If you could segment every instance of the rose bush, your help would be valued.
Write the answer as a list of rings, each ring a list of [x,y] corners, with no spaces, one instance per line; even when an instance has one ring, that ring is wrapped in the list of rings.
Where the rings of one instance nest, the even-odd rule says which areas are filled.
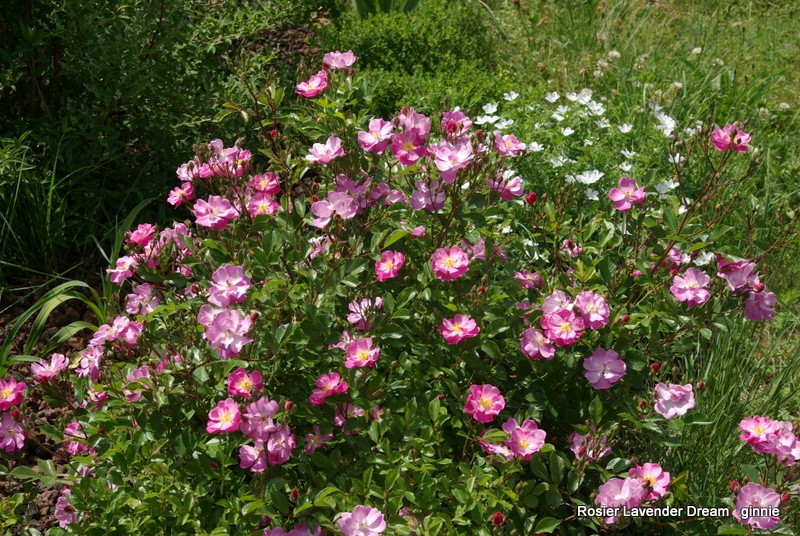
[[[570,157],[504,131],[513,124],[490,114],[473,118],[457,108],[432,118],[405,107],[393,118],[369,118],[358,108],[361,85],[352,54],[329,53],[321,70],[296,86],[297,102],[284,106],[282,88],[270,87],[247,107],[228,106],[253,116],[260,147],[211,141],[177,170],[179,185],[167,197],[182,219],[166,229],[144,223],[128,235],[126,252],[107,273],[121,290],[114,304],[120,315],[97,329],[85,350],[72,356],[69,374],[59,353],[31,366],[32,384],[0,380],[1,447],[13,455],[33,425],[15,408],[29,389],[38,389],[71,408],[63,431],[45,430],[65,443],[72,457],[69,472],[50,477],[67,485],[55,512],[64,531],[94,535],[114,526],[133,534],[440,534],[541,533],[588,534],[647,521],[618,517],[580,518],[577,506],[674,505],[687,498],[686,478],[648,457],[647,445],[672,442],[683,426],[702,422],[703,396],[678,358],[726,327],[727,316],[771,320],[776,299],[759,277],[756,261],[738,257],[723,238],[728,229],[710,207],[731,185],[747,180],[758,159],[745,163],[749,134],[702,126],[683,139],[701,161],[678,165],[667,187],[646,172],[601,183],[602,171],[575,172],[561,182],[539,180],[549,172],[541,166],[530,178],[514,169],[532,169],[538,157],[569,163]],[[791,466],[798,462],[800,445],[788,422],[742,425],[743,439]],[[604,107],[585,92],[571,97],[586,122],[601,122]],[[663,112],[654,115],[660,133],[673,128]],[[771,483],[783,494],[796,484],[784,477]],[[762,490],[741,488],[741,504]]]

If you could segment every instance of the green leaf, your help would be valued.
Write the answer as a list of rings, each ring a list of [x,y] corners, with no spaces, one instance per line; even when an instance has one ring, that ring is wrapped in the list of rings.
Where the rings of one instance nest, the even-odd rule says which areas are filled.
[[[405,230],[396,230],[389,236],[383,245],[383,249],[387,248],[396,242],[400,240],[409,234],[409,231]]]
[[[718,528],[717,535],[745,535],[750,534],[748,529],[740,525],[723,525]]]
[[[551,533],[560,525],[560,520],[552,518],[547,517],[540,520],[536,523],[533,533]]]

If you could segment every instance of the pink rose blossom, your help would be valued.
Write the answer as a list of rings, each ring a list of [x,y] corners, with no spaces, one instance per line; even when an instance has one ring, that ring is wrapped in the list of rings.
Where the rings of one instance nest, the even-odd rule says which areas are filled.
[[[351,324],[355,324],[359,330],[369,330],[372,326],[371,317],[378,310],[382,308],[383,302],[382,298],[378,297],[373,300],[368,298],[360,300],[354,300],[347,306],[351,312],[347,315],[347,319]]]
[[[754,286],[759,283],[759,276],[756,271],[757,267],[755,263],[747,261],[729,262],[720,255],[717,261],[718,271],[717,276],[723,278],[727,283],[731,291],[736,292],[746,292]]]
[[[741,488],[737,496],[733,516],[743,524],[757,529],[768,530],[775,528],[780,521],[780,517],[771,515],[760,515],[764,510],[756,510],[755,513],[747,512],[744,509],[761,509],[773,507],[778,508],[781,503],[781,496],[773,489],[764,487],[751,481]]]
[[[89,377],[94,383],[99,379],[100,369],[100,360],[104,353],[102,346],[90,344],[85,350],[80,353],[79,367],[77,368],[76,373],[79,377]]]
[[[515,175],[515,171],[511,170],[507,170],[502,172],[498,172],[494,178],[487,179],[486,184],[492,190],[496,191],[502,200],[510,201],[524,193],[522,181],[520,177]]]
[[[76,421],[72,421],[63,429],[64,446],[69,454],[75,456],[89,451],[89,447],[83,442],[75,440],[77,439],[86,440],[86,435],[81,429],[80,424]]]
[[[457,138],[465,134],[469,131],[473,123],[462,111],[454,111],[452,112],[444,112],[441,114],[440,129],[449,139]]]
[[[382,282],[389,279],[395,278],[405,261],[405,256],[402,252],[388,250],[381,253],[381,257],[375,264],[375,271],[377,279]]]
[[[209,412],[208,421],[206,427],[206,431],[211,434],[234,432],[238,430],[241,420],[241,415],[239,405],[231,398],[229,398],[218,402],[217,406]]]
[[[429,137],[431,128],[431,122],[429,117],[419,113],[413,108],[402,107],[400,114],[395,118],[395,123],[406,132],[413,132],[424,141]]]
[[[391,149],[393,155],[402,165],[409,166],[415,164],[420,158],[426,154],[423,138],[414,130],[409,130],[399,134],[392,135]]]
[[[791,423],[787,427],[785,421],[775,421],[765,417],[758,416],[754,416],[743,419],[739,424],[739,428],[742,432],[740,439],[748,443],[754,450],[757,454],[771,453],[773,450],[773,443],[782,431],[791,431]]]
[[[280,185],[280,179],[276,173],[270,172],[265,172],[262,174],[253,175],[248,183],[249,187],[260,193],[274,196],[281,192]]]
[[[361,338],[352,342],[347,346],[345,368],[358,368],[367,366],[374,367],[380,354],[380,348],[372,346],[373,342],[371,338]]]
[[[278,431],[272,433],[267,441],[268,461],[269,465],[280,465],[287,462],[290,458],[292,450],[296,447],[296,439],[287,425],[279,425]]]
[[[627,211],[631,209],[633,203],[640,204],[644,202],[646,194],[643,188],[638,187],[634,179],[624,177],[619,179],[618,187],[610,189],[608,196],[614,202],[616,210]]]
[[[475,320],[463,314],[457,314],[451,319],[444,319],[439,327],[439,332],[449,344],[453,345],[457,344],[463,339],[476,337],[481,330],[476,324]]]
[[[467,137],[459,139],[454,145],[444,141],[436,145],[431,146],[429,150],[434,157],[434,163],[440,172],[442,180],[446,183],[454,183],[457,171],[464,168],[471,163],[474,157],[471,140]]]
[[[482,423],[486,423],[491,422],[494,418],[505,406],[505,401],[498,388],[488,384],[482,385],[474,385],[470,386],[470,392],[467,397],[464,409],[466,413],[472,414],[474,419]]]
[[[559,347],[571,345],[579,339],[585,326],[581,318],[576,316],[574,312],[568,309],[560,309],[552,313],[542,315],[541,324],[547,338],[551,340]]]
[[[494,140],[494,147],[496,152],[503,156],[519,156],[525,151],[526,145],[522,143],[512,134],[504,135],[497,133]]]
[[[156,229],[152,224],[146,223],[142,223],[133,231],[129,231],[127,234],[127,242],[141,246],[146,246],[151,242],[156,233]]]
[[[585,359],[583,365],[585,371],[584,375],[591,384],[594,389],[600,390],[609,388],[626,374],[626,364],[619,358],[619,354],[613,350],[606,350],[602,348],[598,348],[593,354]]]
[[[267,455],[264,443],[261,441],[254,441],[254,445],[243,445],[239,451],[240,467],[243,469],[250,469],[251,472],[258,473],[263,472],[267,467]]]
[[[69,497],[71,493],[69,488],[64,488],[60,497],[57,499],[55,507],[54,516],[59,523],[60,528],[65,529],[69,525],[77,522],[77,511],[69,502]]]
[[[6,379],[0,379],[0,411],[6,410],[20,403],[24,398],[24,393],[26,389],[26,384],[22,382],[18,382],[12,378]]]
[[[324,55],[322,64],[324,68],[334,70],[347,70],[356,62],[356,57],[350,49],[349,51],[343,53],[339,51],[335,51],[327,53]]]
[[[206,331],[203,336],[208,340],[212,348],[218,350],[221,358],[225,359],[237,356],[241,351],[244,345],[254,341],[246,336],[252,326],[252,320],[251,316],[243,316],[239,311],[230,309],[221,312],[215,316],[211,325]]]
[[[443,208],[447,195],[440,182],[435,180],[428,183],[424,181],[417,181],[416,187],[412,192],[409,204],[415,210],[422,210],[437,211]]]
[[[139,387],[144,387],[144,385],[137,380],[150,378],[150,371],[149,366],[145,365],[136,369],[130,374],[128,374],[126,378],[128,382],[134,384]],[[122,391],[126,397],[126,401],[134,403],[139,401],[142,393],[142,389],[134,389],[132,390],[126,389]]]
[[[260,215],[271,215],[281,210],[281,205],[274,199],[272,195],[262,192],[257,192],[247,203],[247,210],[251,218],[255,218]]]
[[[312,163],[327,164],[337,158],[344,156],[345,154],[341,144],[341,141],[338,137],[332,136],[327,139],[325,144],[315,143],[313,145],[305,159]]]
[[[311,454],[324,445],[324,444],[333,439],[333,432],[326,435],[322,434],[318,425],[313,425],[313,433],[307,434],[305,437],[305,444],[303,450],[305,454]]]
[[[240,431],[254,440],[258,441],[267,442],[271,433],[277,432],[279,425],[273,421],[280,409],[278,403],[266,397],[262,397],[255,401],[247,404],[246,411],[240,424]]]
[[[624,479],[618,478],[611,478],[604,484],[599,487],[599,492],[594,502],[600,506],[609,508],[616,507],[620,507],[635,508],[640,506],[648,492],[637,478],[629,478]],[[616,523],[618,516],[610,516],[605,518],[605,523],[610,524]]]
[[[440,248],[435,251],[432,257],[431,264],[434,274],[437,278],[443,281],[448,281],[459,278],[469,270],[469,259],[466,253],[456,245],[450,248]]]
[[[518,281],[523,288],[528,289],[541,288],[544,284],[542,279],[538,272],[531,272],[527,270],[523,270],[515,272],[514,278]]]
[[[327,71],[321,70],[310,77],[308,81],[300,82],[296,87],[296,93],[307,98],[312,98],[321,94],[328,84]]]
[[[365,151],[377,154],[382,153],[388,146],[394,127],[392,123],[379,118],[370,119],[368,131],[360,131],[358,134],[358,143]]]
[[[324,399],[337,394],[343,394],[347,392],[348,387],[348,383],[342,380],[340,374],[336,372],[333,372],[328,375],[321,375],[315,382],[317,388],[313,390],[309,398],[309,402],[313,405],[320,405],[324,403]]]
[[[109,274],[109,278],[111,282],[119,286],[127,279],[133,276],[138,266],[138,262],[133,257],[127,256],[119,257],[115,264],[115,268],[105,270]]]
[[[538,428],[537,424],[534,420],[526,419],[520,427],[515,419],[509,419],[502,427],[503,431],[509,434],[509,438],[505,443],[514,455],[522,458],[527,461],[531,459],[532,455],[540,450],[544,444],[546,437],[546,432]]]
[[[533,327],[529,327],[523,332],[520,344],[521,352],[532,360],[542,359],[553,360],[556,350],[549,339],[546,338],[542,332]]]
[[[7,453],[12,454],[22,449],[25,440],[24,429],[19,425],[10,412],[2,414],[0,418],[0,448],[6,451]]]
[[[705,303],[711,296],[710,292],[707,287],[710,282],[710,277],[701,271],[695,268],[688,268],[682,276],[675,276],[670,291],[676,299],[681,302],[687,302],[688,307],[691,308]]]
[[[735,125],[729,124],[724,127],[713,131],[710,137],[712,143],[717,150],[722,151],[726,151],[732,149],[738,152],[746,152],[749,147],[748,145],[751,140],[751,135],[739,129]]]
[[[573,241],[569,239],[565,239],[561,245],[561,251],[565,251],[569,253],[570,257],[574,258],[579,256],[583,252],[583,248],[579,245]]]
[[[670,482],[670,474],[662,470],[661,466],[655,463],[645,463],[644,465],[635,467],[630,470],[628,476],[632,478],[636,478],[648,492],[644,500],[656,500],[664,497]]]
[[[351,219],[357,215],[359,207],[354,198],[349,195],[342,192],[333,191],[329,193],[327,199],[312,203],[311,211],[316,217],[311,223],[314,227],[322,228],[326,227],[335,215],[346,220]]]
[[[589,426],[591,432],[584,435],[574,432],[570,436],[570,440],[571,444],[570,449],[578,459],[585,458],[590,461],[595,461],[612,453],[611,449],[608,445],[608,437],[605,435],[601,436],[597,435],[594,426]]]
[[[681,385],[658,383],[655,388],[655,394],[656,398],[654,410],[668,420],[686,414],[688,410],[695,407],[695,402],[692,384]]]
[[[167,202],[174,207],[178,207],[183,203],[191,201],[195,199],[195,192],[194,185],[190,182],[181,183],[181,186],[173,188],[168,195]]]
[[[562,291],[555,290],[543,300],[542,310],[545,315],[557,312],[563,309],[572,310],[573,306],[571,299]]]
[[[49,363],[43,359],[37,363],[33,363],[31,366],[31,372],[38,383],[43,383],[51,381],[57,377],[60,373],[68,368],[69,364],[69,361],[63,354],[55,353],[51,355]]]
[[[159,297],[153,293],[156,289],[155,285],[147,283],[137,284],[133,289],[133,292],[126,297],[126,312],[132,315],[146,315],[154,311],[159,303]]]
[[[197,200],[193,208],[193,213],[196,218],[196,224],[201,226],[213,228],[217,230],[221,230],[225,228],[231,220],[236,219],[239,215],[239,213],[228,199],[218,196],[213,195],[208,197],[208,201],[201,199]]]
[[[240,266],[226,264],[219,267],[212,275],[212,279],[213,283],[209,291],[209,296],[208,301],[212,304],[221,307],[226,307],[233,303],[240,303],[245,301],[247,291],[250,286],[250,280],[245,274],[244,269]]]
[[[581,313],[581,317],[585,325],[590,329],[597,330],[608,324],[610,312],[608,305],[603,297],[591,291],[583,291],[577,295],[575,302],[575,308]]]
[[[754,291],[749,293],[744,303],[745,307],[745,316],[747,320],[755,321],[768,320],[772,320],[773,316],[774,308],[776,304],[776,295],[772,292],[763,290],[759,292]]]
[[[233,371],[229,376],[226,382],[227,390],[228,394],[235,396],[240,396],[246,398],[251,398],[256,394],[263,390],[262,374],[258,371],[254,371],[248,375],[246,369],[240,367]]]
[[[337,525],[342,532],[344,536],[377,536],[385,531],[387,526],[382,512],[378,509],[358,504],[352,512],[348,512],[342,513],[337,521]]]
[[[365,410],[351,403],[341,403],[335,407],[334,414],[333,424],[338,427],[344,427],[348,419],[358,418],[365,414]],[[352,434],[356,432],[352,431],[344,433],[348,434]]]

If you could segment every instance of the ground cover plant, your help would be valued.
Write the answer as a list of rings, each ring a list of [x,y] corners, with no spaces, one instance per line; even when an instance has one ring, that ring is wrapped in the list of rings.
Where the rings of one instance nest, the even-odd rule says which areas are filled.
[[[791,534],[797,521],[799,443],[793,415],[780,414],[780,397],[754,399],[726,415],[730,384],[706,375],[719,366],[721,340],[746,323],[758,327],[773,320],[778,300],[762,278],[764,253],[785,247],[796,235],[789,218],[768,234],[724,223],[736,208],[727,198],[731,189],[749,184],[759,164],[758,133],[741,122],[713,123],[672,117],[657,102],[620,122],[612,98],[588,90],[523,97],[513,91],[477,110],[446,109],[429,116],[407,107],[386,118],[366,114],[356,54],[332,51],[294,87],[269,86],[248,102],[230,102],[225,112],[251,118],[244,141],[200,143],[177,170],[177,183],[165,197],[178,216],[168,227],[144,222],[127,231],[124,249],[108,270],[107,301],[94,300],[99,325],[84,348],[69,358],[59,353],[13,357],[17,368],[0,382],[4,456],[11,458],[40,435],[63,444],[71,459],[61,470],[46,462],[5,472],[31,487],[36,480],[65,485],[54,512],[61,525],[49,533],[105,533],[110,525],[129,533],[268,534],[428,534],[750,533],[762,530]],[[691,456],[689,439],[709,429],[750,459],[745,466],[711,467]],[[729,507],[731,515],[672,520],[622,516],[614,507]],[[61,427],[37,426],[26,416],[25,398],[34,395],[70,409]],[[768,371],[779,395],[800,364],[796,350]],[[726,492],[697,485],[715,470],[739,470],[738,482]],[[719,493],[719,503],[706,503],[704,493]],[[754,505],[776,509],[748,516]]]

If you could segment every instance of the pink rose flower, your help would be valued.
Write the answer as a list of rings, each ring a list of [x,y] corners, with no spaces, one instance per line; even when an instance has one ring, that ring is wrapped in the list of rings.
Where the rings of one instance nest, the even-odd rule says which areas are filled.
[[[310,77],[308,81],[301,82],[296,87],[296,93],[307,98],[312,98],[321,94],[328,84],[327,71],[321,70]]]
[[[521,352],[532,360],[542,359],[553,360],[556,350],[549,339],[546,338],[542,332],[533,327],[529,327],[523,332],[520,343]]]
[[[464,409],[466,413],[472,414],[474,419],[482,423],[486,423],[491,422],[494,418],[505,406],[505,401],[498,388],[488,384],[482,385],[474,385],[470,386],[470,392],[467,397]]]
[[[369,330],[372,326],[371,317],[378,310],[382,308],[383,302],[382,298],[378,297],[373,300],[368,298],[360,300],[354,300],[347,306],[351,312],[347,315],[347,319],[351,324],[355,324],[359,330]]]
[[[25,439],[24,430],[14,418],[12,413],[3,413],[0,419],[0,448],[6,451],[7,453],[12,454],[22,449]]]
[[[266,397],[262,397],[255,401],[247,404],[246,411],[240,424],[240,431],[255,441],[267,442],[271,434],[277,431],[280,425],[274,423],[274,419],[280,409],[278,403]]]
[[[621,507],[634,508],[640,506],[648,492],[637,478],[629,478],[624,479],[618,478],[611,478],[604,484],[599,487],[599,492],[594,502],[598,505],[604,507]],[[605,523],[610,524],[614,524],[617,520],[617,516],[609,516],[604,519]]]
[[[595,461],[612,453],[611,449],[608,445],[608,436],[604,435],[600,436],[596,434],[596,430],[593,425],[589,425],[591,432],[584,435],[574,432],[570,436],[570,440],[571,444],[570,449],[577,459],[585,458],[590,461]]]
[[[568,309],[560,309],[552,313],[542,315],[541,324],[547,338],[551,340],[559,347],[571,345],[579,339],[585,326],[583,320],[572,311]]]
[[[712,143],[717,150],[722,151],[726,151],[732,149],[738,152],[745,152],[749,149],[748,145],[751,140],[750,134],[738,129],[735,125],[729,124],[724,127],[713,131],[710,137]]]
[[[221,358],[225,359],[237,356],[241,351],[244,345],[254,341],[246,336],[252,326],[252,319],[250,315],[244,316],[237,310],[228,309],[220,312],[215,316],[210,327],[206,331],[203,336],[208,340],[212,348],[218,350]]]
[[[527,418],[520,426],[515,419],[509,419],[501,428],[509,435],[509,439],[504,443],[514,455],[527,461],[531,459],[532,455],[540,450],[544,444],[546,437],[546,431],[539,429],[535,421]]]
[[[515,272],[514,279],[516,279],[524,289],[542,288],[543,284],[543,281],[540,275],[536,272],[531,272],[527,270],[523,270]]]
[[[219,307],[226,307],[233,303],[240,303],[246,300],[246,293],[250,286],[250,280],[245,274],[244,269],[240,266],[226,264],[218,268],[212,275],[212,279],[213,283],[209,291],[209,295],[208,302]]]
[[[780,521],[779,515],[761,515],[764,511],[760,509],[771,508],[777,508],[781,505],[781,496],[773,489],[764,487],[751,481],[741,488],[737,496],[735,508],[732,515],[743,524],[757,529],[768,530],[775,528]],[[755,512],[748,512],[747,509],[751,509]]]
[[[245,369],[240,367],[233,371],[229,376],[226,382],[227,390],[228,394],[235,396],[240,396],[246,398],[252,398],[254,394],[259,393],[263,388],[262,374],[258,371],[253,371],[249,375]]]
[[[754,291],[750,292],[744,302],[745,308],[745,318],[752,321],[771,320],[773,319],[774,308],[776,304],[776,297],[774,293],[765,289],[761,291]]]
[[[640,204],[644,202],[646,194],[643,188],[638,187],[634,179],[624,177],[619,179],[618,187],[610,189],[608,196],[614,202],[616,210],[627,211],[631,209],[633,203]]]
[[[524,193],[522,179],[515,175],[515,171],[511,170],[507,170],[502,172],[498,172],[494,178],[487,179],[486,184],[492,190],[496,191],[502,200],[510,201]]]
[[[377,279],[382,282],[389,279],[396,277],[400,269],[403,265],[405,261],[405,256],[402,252],[388,250],[381,253],[381,257],[375,264],[375,271]]]
[[[653,463],[645,463],[644,465],[635,467],[630,470],[628,476],[632,478],[636,478],[648,492],[644,500],[655,500],[664,497],[670,482],[670,474],[662,469],[660,465]]]
[[[422,210],[437,211],[443,208],[447,195],[440,182],[435,180],[428,183],[424,181],[417,181],[415,189],[412,192],[409,204],[415,210]],[[412,236],[420,236],[412,234]],[[424,226],[422,230],[424,233]]]
[[[127,234],[127,241],[132,244],[143,246],[149,245],[156,233],[156,229],[152,224],[146,223],[142,223],[133,231],[129,231]]]
[[[680,385],[658,383],[655,388],[655,394],[656,398],[654,410],[668,420],[686,414],[688,410],[695,407],[695,402],[692,384]]]
[[[20,403],[24,398],[24,393],[26,389],[26,384],[22,382],[18,382],[12,378],[0,379],[0,411],[6,410]]]
[[[626,364],[619,358],[619,354],[613,350],[606,350],[602,348],[598,348],[593,354],[585,359],[583,365],[585,371],[584,375],[591,384],[594,389],[600,390],[609,388],[626,374]]]
[[[213,195],[208,197],[208,201],[201,199],[196,202],[193,208],[193,213],[196,218],[196,224],[201,226],[213,228],[217,230],[221,230],[225,228],[231,220],[236,219],[239,215],[239,213],[228,199],[218,196]]]
[[[466,253],[456,245],[450,248],[440,248],[435,251],[432,257],[431,264],[434,274],[437,278],[443,281],[449,281],[460,277],[469,270],[469,259]]]
[[[119,286],[127,279],[133,276],[138,266],[138,262],[133,257],[126,256],[118,258],[113,269],[105,269],[109,276],[111,282]]]
[[[305,454],[311,454],[333,438],[333,432],[326,435],[322,434],[318,425],[313,425],[313,433],[307,434],[305,437],[305,444],[303,450]]]
[[[322,66],[327,69],[336,70],[347,70],[356,62],[356,57],[350,49],[346,52],[335,51],[324,54]]]
[[[424,144],[424,139],[414,130],[409,130],[399,134],[394,134],[391,139],[391,150],[394,157],[403,165],[408,166],[415,164],[420,158],[426,154],[426,150]]]
[[[514,134],[504,135],[497,133],[494,140],[494,147],[496,152],[503,156],[519,156],[525,151],[526,145],[520,142]]]
[[[608,305],[603,297],[591,291],[583,291],[577,295],[575,302],[575,308],[581,313],[581,317],[585,325],[594,330],[599,329],[608,324],[609,320],[610,312]]]
[[[442,324],[438,327],[440,333],[449,344],[458,344],[461,340],[477,336],[480,330],[475,321],[475,320],[463,314],[457,314],[451,319],[443,319]]]
[[[438,144],[430,147],[429,150],[434,157],[434,164],[440,172],[442,180],[446,183],[454,183],[457,171],[464,168],[473,161],[474,156],[471,141],[467,136],[458,140],[454,145],[444,140]]]
[[[249,181],[248,186],[260,193],[271,195],[276,195],[281,192],[280,185],[280,180],[277,174],[272,172],[264,172],[266,173],[253,175]]]
[[[255,218],[260,215],[271,215],[281,210],[281,205],[274,199],[272,195],[262,192],[257,192],[247,203],[247,210],[251,218]]]
[[[229,398],[218,402],[217,406],[209,412],[208,421],[206,427],[206,431],[211,434],[234,432],[238,430],[241,419],[241,415],[239,405],[231,398]]]
[[[55,507],[54,516],[59,523],[59,527],[63,529],[69,525],[77,522],[77,511],[69,502],[69,497],[71,494],[70,488],[64,488],[60,497],[57,499]]]
[[[321,375],[315,382],[317,388],[313,390],[309,398],[309,402],[313,405],[320,405],[324,403],[324,399],[337,394],[343,394],[347,392],[348,387],[348,383],[342,380],[340,374],[336,372],[333,372],[328,375]]]
[[[358,504],[352,512],[348,512],[342,513],[337,521],[337,525],[342,532],[344,536],[377,536],[386,530],[386,525],[383,513],[378,509]]]
[[[341,140],[337,137],[331,136],[327,139],[325,144],[315,143],[310,150],[308,155],[304,158],[309,162],[314,163],[325,164],[329,163],[335,159],[344,156],[345,154],[341,144]]]
[[[682,276],[675,276],[670,291],[676,299],[681,302],[686,302],[689,308],[701,305],[710,299],[711,295],[707,287],[710,282],[710,277],[701,271],[695,268],[688,268]]]
[[[440,129],[450,139],[460,137],[468,132],[473,123],[462,111],[455,111],[453,112],[444,112],[441,114]]]
[[[69,361],[63,354],[55,353],[51,355],[49,363],[43,359],[37,363],[33,363],[31,366],[31,372],[38,383],[43,383],[51,381],[57,377],[60,373],[68,368],[69,365]]]
[[[368,131],[360,131],[358,134],[358,143],[365,151],[377,154],[381,153],[388,147],[394,126],[391,122],[378,118],[374,118],[369,121]]]
[[[371,338],[362,338],[354,341],[349,344],[346,349],[346,357],[345,368],[359,368],[367,366],[374,367],[380,354],[380,348],[372,346],[373,342]]]

